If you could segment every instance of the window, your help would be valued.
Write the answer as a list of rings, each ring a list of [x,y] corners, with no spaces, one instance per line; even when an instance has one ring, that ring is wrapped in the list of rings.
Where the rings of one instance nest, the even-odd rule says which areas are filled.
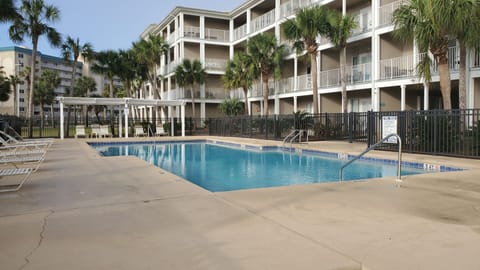
[[[20,93],[24,93],[26,91],[24,89],[20,89],[19,92]]]
[[[19,107],[19,111],[24,112],[25,110],[25,108],[23,107]]]
[[[19,58],[23,58],[23,54],[22,53],[18,53],[18,56]]]
[[[24,102],[24,98],[19,98],[19,102]]]

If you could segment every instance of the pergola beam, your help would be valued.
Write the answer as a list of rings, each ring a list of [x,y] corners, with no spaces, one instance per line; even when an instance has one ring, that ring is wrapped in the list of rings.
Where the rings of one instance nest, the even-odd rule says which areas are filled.
[[[181,122],[182,120],[182,136],[185,136],[185,114],[184,116],[186,102],[182,100],[171,100],[149,99],[116,98],[99,98],[77,97],[57,97],[56,99],[60,104],[60,108],[61,124],[60,129],[61,131],[60,138],[64,140],[64,131],[63,111],[64,105],[92,105],[121,106],[121,109],[128,108],[128,106],[136,106],[169,107],[173,107],[177,106],[181,107],[182,113]],[[128,112],[125,115],[125,134],[128,134]]]

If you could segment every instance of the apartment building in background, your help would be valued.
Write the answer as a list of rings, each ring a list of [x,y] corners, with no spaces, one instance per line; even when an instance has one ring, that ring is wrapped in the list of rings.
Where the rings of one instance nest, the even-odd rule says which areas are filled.
[[[225,64],[236,53],[244,50],[248,39],[260,33],[268,32],[274,34],[280,43],[288,46],[289,41],[285,39],[281,27],[286,20],[293,17],[298,9],[314,5],[323,5],[355,17],[358,25],[348,43],[346,50],[347,58],[346,74],[348,97],[348,112],[375,111],[426,110],[442,108],[442,99],[440,90],[438,73],[434,66],[431,84],[425,84],[416,74],[416,63],[428,52],[419,52],[412,42],[401,42],[393,37],[392,13],[401,5],[402,0],[257,0],[248,0],[230,12],[221,12],[183,7],[176,7],[158,24],[151,25],[140,35],[144,38],[151,33],[164,36],[170,46],[170,50],[162,62],[159,72],[163,77],[161,85],[162,99],[172,100],[183,99],[190,103],[191,99],[190,90],[181,88],[176,84],[174,74],[175,67],[185,58],[200,59],[208,74],[207,82],[194,92],[198,110],[195,115],[205,118],[220,115],[217,107],[226,97],[236,97],[243,99],[242,90],[228,91],[223,88],[221,77],[224,73]],[[272,79],[269,83],[269,114],[288,114],[299,110],[313,112],[310,65],[306,60],[290,50],[282,67],[282,79]],[[324,37],[318,37],[319,49],[318,62],[319,108],[319,112],[341,112],[341,98],[339,50]],[[467,108],[480,108],[480,57],[474,52],[470,52],[467,62]],[[459,51],[457,41],[451,40],[449,50],[449,64],[452,82],[452,103],[454,108],[458,106],[458,71]],[[253,115],[263,114],[263,103],[261,83],[257,82],[248,93],[250,110]],[[187,115],[192,109],[187,105]]]
[[[73,68],[71,64],[67,63],[61,58],[53,56],[45,55],[40,52],[37,53],[36,68],[36,76],[39,78],[44,70],[51,70],[57,73],[61,79],[61,83],[57,89],[55,89],[55,96],[63,96],[68,88],[71,86],[71,83]],[[13,46],[11,47],[4,47],[0,48],[0,66],[3,66],[3,70],[6,74],[7,78],[10,75],[20,76],[25,67],[30,66],[32,55],[32,50],[24,47]],[[25,116],[27,112],[28,101],[26,94],[26,90],[28,86],[26,80],[20,80],[20,83],[17,85],[16,94],[12,92],[8,101],[4,102],[0,102],[0,113],[5,114],[21,116]],[[77,66],[75,78],[81,77],[83,64],[77,62]],[[47,105],[45,108],[46,115],[50,115],[52,107]],[[34,106],[34,115],[39,115],[40,111],[39,106]],[[54,103],[53,106],[54,114],[57,114],[59,109],[58,105]]]

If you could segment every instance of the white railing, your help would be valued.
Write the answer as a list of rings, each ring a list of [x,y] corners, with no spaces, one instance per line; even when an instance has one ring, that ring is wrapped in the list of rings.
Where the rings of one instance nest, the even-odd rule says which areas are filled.
[[[180,63],[180,61],[174,61],[170,63],[166,66],[166,72],[167,74],[170,73],[174,72],[176,68]]]
[[[199,27],[191,26],[184,26],[184,28],[183,37],[194,38],[200,38],[200,29]]]
[[[405,0],[400,0],[384,5],[379,8],[379,26],[389,25],[393,23],[392,18],[393,12],[405,2]]]
[[[294,77],[287,77],[289,78],[284,78],[278,81],[277,81],[276,85],[277,93],[280,94],[289,93],[294,92]]]
[[[250,97],[262,97],[263,95],[263,91],[262,82],[257,82],[252,85],[252,89],[251,92]],[[271,78],[268,82],[269,94],[269,96],[275,94],[275,88],[276,84],[274,80],[272,79]]]
[[[227,64],[227,60],[226,59],[222,59],[206,58],[205,61],[205,68],[209,70],[224,71]]]
[[[340,69],[336,68],[338,69],[335,69],[323,71],[320,72],[320,86],[321,88],[339,86],[340,84]]]
[[[235,99],[244,100],[245,98],[244,92],[243,89],[239,88],[240,89],[230,90],[229,95],[231,99]]]
[[[205,28],[205,38],[206,40],[223,41],[229,41],[229,32],[228,30],[224,30],[209,28]]]
[[[320,39],[319,43],[320,45],[324,45],[330,43],[330,39],[324,36],[321,36]]]
[[[380,63],[380,80],[388,79],[408,77],[412,77],[417,75],[416,68],[417,63],[424,57],[428,56],[427,52],[414,55],[412,54],[394,58],[381,60]],[[459,51],[457,47],[450,47],[448,50],[448,64],[450,71],[458,72],[459,66]],[[438,66],[436,62],[432,60],[433,65],[431,68],[433,74],[438,74]]]
[[[371,81],[371,63],[364,63],[364,64],[349,66],[346,67],[346,83],[349,84],[362,83]]]
[[[415,67],[417,62],[415,59],[413,54],[409,54],[411,55],[407,55],[388,59],[380,60],[380,80],[398,78],[414,76],[416,75]]]
[[[297,89],[300,90],[305,90],[312,89],[312,84],[311,75],[309,74],[305,74],[303,75],[297,76]]]
[[[272,10],[252,20],[251,19],[250,26],[251,33],[258,31],[268,26],[273,24],[275,21],[275,9],[272,9]]]
[[[372,16],[371,11],[360,11],[362,12],[353,13],[352,15],[357,23],[358,26],[354,29],[352,34],[355,35],[361,34],[370,31],[372,28]]]
[[[247,34],[247,24],[245,24],[239,27],[234,29],[234,41],[237,40],[238,40],[246,36]]]
[[[479,51],[478,49],[474,51],[473,56],[472,67],[475,68],[479,68],[480,66],[480,49]]]
[[[280,6],[280,13],[281,18],[287,17],[291,15],[294,15],[297,11],[297,10],[308,6],[312,4],[314,0],[290,0]]]
[[[210,87],[205,89],[205,99],[225,99],[227,96],[226,90],[222,88],[210,88]]]
[[[168,44],[171,44],[175,42],[176,38],[176,34],[178,33],[175,32],[173,32],[169,34],[167,40]]]

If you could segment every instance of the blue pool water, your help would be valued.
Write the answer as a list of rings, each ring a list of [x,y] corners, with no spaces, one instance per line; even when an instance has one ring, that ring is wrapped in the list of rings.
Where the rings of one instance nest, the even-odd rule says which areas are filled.
[[[192,182],[210,191],[226,191],[244,189],[312,183],[339,181],[339,168],[347,161],[331,158],[327,158],[305,154],[298,154],[276,150],[263,151],[248,150],[207,143],[165,143],[161,144],[132,144],[92,145],[104,156],[136,156]],[[376,178],[396,175],[396,164],[389,164],[358,161],[344,169],[344,180]],[[424,169],[402,168],[402,175],[424,173]]]

